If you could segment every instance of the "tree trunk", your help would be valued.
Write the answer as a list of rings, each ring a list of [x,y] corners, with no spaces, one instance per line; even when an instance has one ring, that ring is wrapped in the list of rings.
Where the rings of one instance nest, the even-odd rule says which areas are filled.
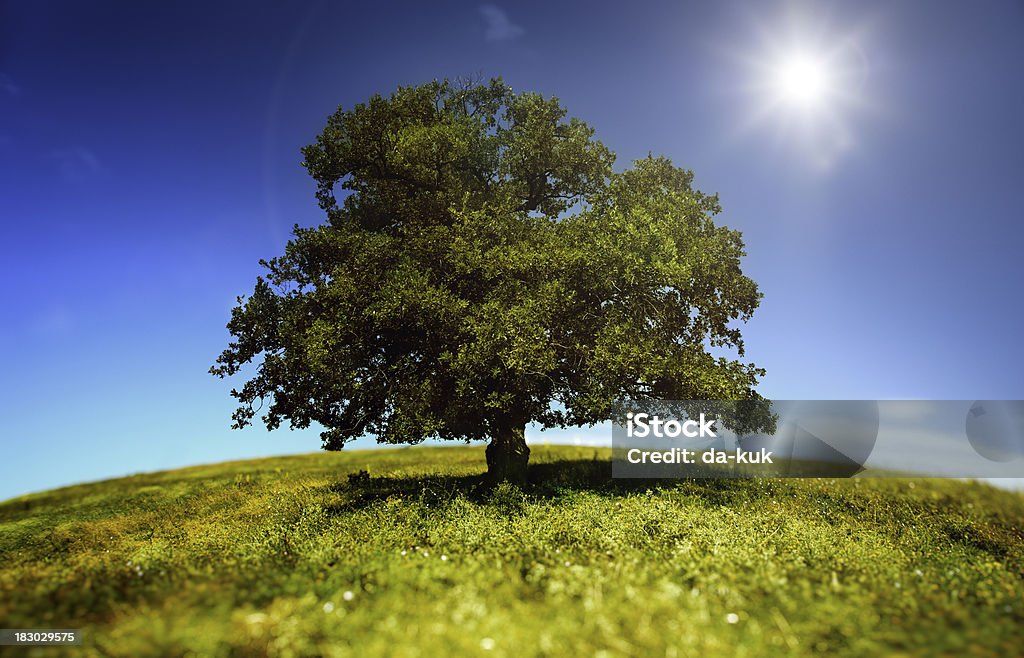
[[[493,482],[508,481],[518,483],[525,483],[527,478],[527,468],[530,450],[525,441],[525,424],[503,428],[491,441],[488,445],[485,452],[488,469],[488,475]]]

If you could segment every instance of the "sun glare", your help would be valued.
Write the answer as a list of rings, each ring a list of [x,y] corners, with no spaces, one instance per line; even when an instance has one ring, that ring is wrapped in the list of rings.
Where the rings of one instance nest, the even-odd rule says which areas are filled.
[[[731,69],[727,89],[736,101],[736,125],[729,139],[737,141],[751,137],[774,141],[793,162],[809,163],[812,169],[823,172],[831,171],[845,154],[857,148],[857,126],[869,116],[881,112],[880,99],[870,93],[870,62],[868,57],[873,45],[870,22],[830,26],[826,18],[805,12],[795,6],[782,15],[770,19],[751,10],[746,29],[714,46]]]
[[[820,60],[802,54],[787,57],[782,60],[775,71],[774,86],[782,101],[789,105],[803,109],[811,109],[821,105],[828,93],[829,79],[827,68]]]

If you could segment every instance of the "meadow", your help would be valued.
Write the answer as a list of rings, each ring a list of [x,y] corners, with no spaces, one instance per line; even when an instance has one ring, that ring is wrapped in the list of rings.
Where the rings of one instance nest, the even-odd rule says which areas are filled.
[[[147,656],[733,656],[1020,655],[1024,642],[1024,496],[972,482],[912,479],[792,479],[629,481],[611,479],[608,450],[563,446],[533,446],[529,484],[491,486],[483,480],[483,448],[468,446],[308,454],[195,467],[63,488],[0,502],[0,626],[8,628],[82,628],[82,647],[0,648],[2,655]]]

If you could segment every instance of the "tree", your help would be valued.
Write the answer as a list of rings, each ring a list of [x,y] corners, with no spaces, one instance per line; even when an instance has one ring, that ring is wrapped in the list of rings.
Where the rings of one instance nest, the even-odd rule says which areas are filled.
[[[382,443],[416,443],[430,437],[464,440],[489,438],[486,457],[489,474],[498,479],[523,479],[529,455],[523,432],[530,422],[546,427],[588,425],[608,419],[616,399],[760,400],[754,388],[764,371],[750,364],[710,353],[724,347],[744,356],[742,337],[734,322],[748,320],[762,296],[740,269],[744,246],[739,232],[714,224],[720,201],[693,188],[693,174],[662,157],[646,157],[621,174],[613,171],[614,156],[583,121],[567,117],[557,98],[514,92],[498,78],[487,82],[436,82],[400,89],[333,114],[316,142],[301,150],[327,222],[313,228],[296,227],[283,255],[261,263],[267,270],[248,297],[240,297],[227,326],[234,338],[210,372],[224,378],[256,363],[255,374],[231,394],[239,400],[233,427],[247,426],[267,402],[262,419],[270,430],[287,420],[294,429],[320,424],[324,449],[338,450],[349,440],[372,433]]]

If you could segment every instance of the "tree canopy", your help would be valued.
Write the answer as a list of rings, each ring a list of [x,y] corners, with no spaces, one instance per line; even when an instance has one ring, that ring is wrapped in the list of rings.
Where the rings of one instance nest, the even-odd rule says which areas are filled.
[[[488,466],[495,477],[522,477],[528,455],[522,432],[529,422],[552,428],[606,421],[617,400],[673,399],[754,400],[762,369],[743,361],[744,347],[737,321],[748,321],[761,299],[757,285],[740,270],[745,248],[740,233],[713,222],[720,209],[718,197],[693,189],[693,174],[663,157],[648,157],[617,173],[613,154],[583,121],[569,117],[557,98],[513,91],[501,79],[469,83],[440,81],[404,88],[332,114],[315,142],[301,150],[326,220],[316,228],[296,228],[282,255],[267,261],[251,295],[240,297],[227,326],[233,338],[210,372],[225,378],[254,363],[256,372],[234,394],[240,404],[233,417],[236,428],[250,424],[260,411],[267,428],[321,426],[324,448],[337,450],[350,440],[370,433],[383,443],[415,443],[431,437],[460,440],[489,439]]]

